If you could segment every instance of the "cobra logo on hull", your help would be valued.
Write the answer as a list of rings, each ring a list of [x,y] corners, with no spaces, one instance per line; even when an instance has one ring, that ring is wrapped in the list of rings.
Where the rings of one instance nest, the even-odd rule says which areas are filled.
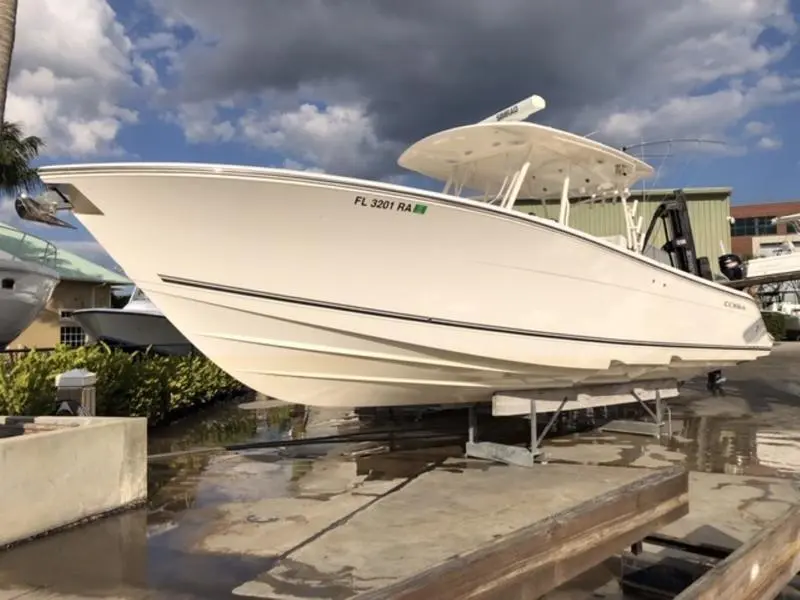
[[[723,305],[727,308],[731,308],[741,310],[746,310],[746,307],[742,304],[730,301],[725,301]]]

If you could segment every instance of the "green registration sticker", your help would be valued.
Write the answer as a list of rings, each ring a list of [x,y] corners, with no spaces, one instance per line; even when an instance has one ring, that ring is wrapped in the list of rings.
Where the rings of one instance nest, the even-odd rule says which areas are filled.
[[[428,207],[427,205],[402,201],[389,200],[377,198],[369,198],[359,195],[354,197],[353,205],[357,207],[370,208],[375,209],[417,214],[424,215]]]

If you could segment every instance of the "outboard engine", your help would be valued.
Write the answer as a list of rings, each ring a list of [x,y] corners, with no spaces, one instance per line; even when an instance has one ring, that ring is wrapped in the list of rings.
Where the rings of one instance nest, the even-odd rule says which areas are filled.
[[[718,258],[718,263],[721,273],[725,275],[731,281],[743,279],[744,277],[744,269],[741,258],[737,255],[733,254],[724,254]]]

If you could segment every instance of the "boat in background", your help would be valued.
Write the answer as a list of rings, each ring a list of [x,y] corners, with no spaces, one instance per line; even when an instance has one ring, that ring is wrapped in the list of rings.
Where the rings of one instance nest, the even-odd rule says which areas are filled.
[[[508,391],[573,390],[601,385],[686,379],[769,354],[773,343],[752,297],[713,281],[707,257],[697,257],[684,195],[680,190],[661,203],[646,230],[629,195],[632,184],[653,174],[653,167],[627,153],[589,138],[523,120],[545,106],[535,95],[480,122],[436,133],[412,145],[398,158],[401,167],[445,183],[443,192],[305,171],[207,164],[157,163],[82,164],[39,168],[49,192],[35,203],[48,219],[61,209],[69,209],[164,314],[203,354],[250,388],[277,399],[306,405],[359,407],[482,402]],[[572,203],[615,201],[623,210],[625,244],[610,242],[567,226]],[[518,197],[561,200],[559,221],[535,217],[514,208]],[[643,254],[663,228],[668,265]],[[586,310],[587,301],[604,311]]]
[[[797,341],[800,340],[800,304],[782,301],[780,302],[775,302],[764,307],[762,312],[769,314],[779,314],[783,316],[785,325],[785,331],[786,339]]]
[[[174,355],[187,355],[192,353],[194,346],[170,322],[141,289],[135,288],[128,302],[121,308],[98,308],[75,310],[71,316],[91,338],[109,345],[133,349],[143,349],[147,348],[156,353]]]
[[[800,273],[800,254],[790,239],[786,239],[774,255],[762,256],[750,259],[744,263],[744,273],[746,278],[757,277],[763,277],[787,273]],[[800,213],[773,218],[771,224],[775,225],[781,223],[793,224],[800,232]]]
[[[5,350],[23,331],[29,327],[46,306],[61,278],[54,268],[57,257],[57,250],[55,246],[43,240],[44,246],[40,253],[27,259],[20,258],[26,255],[26,239],[35,236],[6,226],[0,223],[0,291],[0,351]]]

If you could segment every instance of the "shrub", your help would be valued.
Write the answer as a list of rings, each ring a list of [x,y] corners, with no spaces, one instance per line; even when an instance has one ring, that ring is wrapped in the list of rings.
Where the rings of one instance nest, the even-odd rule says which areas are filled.
[[[55,407],[55,378],[59,373],[76,368],[85,368],[97,374],[96,393],[96,414],[103,416],[146,416],[152,424],[156,424],[192,408],[206,404],[222,396],[242,392],[244,387],[202,355],[180,356],[161,356],[144,352],[127,352],[100,344],[74,349],[62,346],[53,351],[30,351],[23,354],[0,356],[0,414],[17,415],[35,415],[52,414]]]
[[[768,331],[776,341],[784,340],[786,336],[786,315],[776,312],[762,312],[762,317]]]

